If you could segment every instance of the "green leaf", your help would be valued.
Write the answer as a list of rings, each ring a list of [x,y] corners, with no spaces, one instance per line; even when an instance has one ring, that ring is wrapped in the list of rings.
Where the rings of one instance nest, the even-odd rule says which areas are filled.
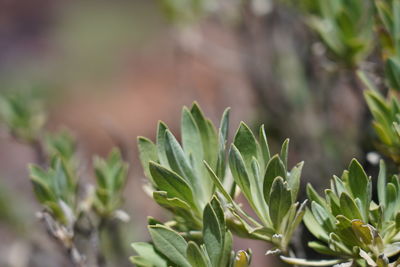
[[[308,183],[307,186],[307,195],[310,200],[315,202],[317,203],[322,207],[327,207],[326,201],[318,194],[311,184]]]
[[[139,242],[131,244],[132,248],[137,252],[139,256],[137,256],[131,257],[131,261],[135,264],[139,266],[153,267],[157,266],[162,267],[167,267],[167,262],[155,251],[154,247],[150,244],[141,242]]]
[[[388,83],[391,88],[396,90],[400,90],[400,62],[395,58],[389,58],[386,62],[385,68],[385,72],[388,82]]]
[[[268,163],[265,174],[264,179],[263,187],[264,197],[267,203],[269,203],[269,198],[272,185],[272,184],[277,176],[282,177],[284,180],[286,177],[286,171],[283,163],[280,159],[278,155],[274,155]]]
[[[353,159],[350,164],[349,169],[349,176],[348,180],[350,189],[354,198],[359,198],[363,205],[364,209],[368,211],[370,201],[369,197],[371,188],[370,187],[370,182],[364,170],[360,164],[356,159]]]
[[[198,172],[202,166],[202,162],[204,155],[202,141],[199,130],[195,121],[189,110],[185,106],[182,111],[181,128],[182,144],[187,158],[193,157],[196,167]]]
[[[219,132],[219,150],[216,173],[218,177],[224,178],[225,177],[226,165],[226,145],[228,137],[229,123],[229,113],[230,109],[228,107],[224,112],[220,123]]]
[[[153,197],[154,201],[158,203],[160,205],[167,208],[181,208],[190,211],[191,208],[188,203],[178,198],[168,198],[167,196],[167,192],[163,191],[154,191],[153,193]]]
[[[287,245],[289,244],[293,234],[303,219],[304,216],[306,211],[306,205],[308,201],[309,200],[304,200],[301,204],[299,208],[297,208],[299,204],[298,202],[292,204],[288,214],[291,216],[286,216],[285,221],[285,227],[283,239],[282,244],[284,249],[286,249]]]
[[[394,184],[393,183],[389,183],[387,184],[386,195],[386,203],[384,211],[385,222],[391,219],[394,215],[394,213],[396,209],[397,194],[397,190]]]
[[[313,241],[312,242],[308,242],[308,246],[317,252],[321,254],[329,255],[334,256],[335,256],[338,254],[334,251],[333,251],[329,248],[323,244],[319,242]]]
[[[260,153],[258,144],[252,132],[248,126],[243,122],[241,122],[234,139],[234,144],[242,156],[243,159],[245,163],[246,168],[249,170],[251,169],[251,162],[253,157],[256,157],[256,159],[260,159]]]
[[[186,202],[190,205],[196,209],[197,205],[193,197],[193,193],[191,188],[189,184],[177,174],[171,171],[157,163],[153,162],[150,162],[149,168],[152,176],[158,188],[162,191],[166,191],[169,197],[175,197],[180,199]]]
[[[204,159],[214,168],[217,160],[218,150],[218,138],[215,130],[213,126],[204,116],[198,104],[194,102],[190,111],[199,129],[202,141],[204,154]]]
[[[228,138],[229,124],[230,108],[226,108],[222,116],[219,129],[219,136],[221,136],[222,137],[220,141],[221,142],[222,140],[224,145],[225,144]]]
[[[268,143],[265,131],[265,128],[263,124],[260,128],[260,132],[259,134],[261,151],[264,159],[262,166],[266,166],[264,167],[265,169],[267,165],[270,160],[270,152]]]
[[[275,230],[279,230],[282,220],[289,210],[292,204],[291,192],[287,189],[287,185],[284,181],[282,177],[277,177],[273,182],[269,200],[269,212],[272,222],[274,226]]]
[[[223,225],[221,225],[223,218],[220,218],[220,216],[223,216],[223,212],[220,207],[217,203],[213,204],[210,203],[205,206],[203,217],[204,226],[203,231],[203,236],[206,249],[209,257],[213,266],[219,266],[220,260],[221,259],[224,245],[224,237],[225,233],[224,228],[222,232]]]
[[[379,202],[381,206],[385,206],[386,204],[386,166],[384,161],[382,160],[380,160],[380,167],[378,177],[377,187],[378,195]]]
[[[246,168],[245,163],[239,151],[233,143],[229,154],[229,165],[234,179],[245,195],[250,202],[252,198],[251,199],[250,183],[248,175]]]
[[[228,264],[233,253],[232,249],[233,243],[233,237],[231,232],[226,230],[225,231],[224,246],[221,254],[220,265],[221,266],[228,266]]]
[[[252,172],[249,176],[250,180],[250,189],[252,196],[253,202],[255,205],[255,210],[254,210],[259,217],[263,220],[264,224],[268,224],[267,214],[268,214],[266,202],[265,202],[262,190],[262,180],[260,172],[260,167],[255,157],[253,157],[251,168]]]
[[[294,167],[292,169],[289,174],[287,178],[287,180],[290,190],[291,188],[292,198],[293,200],[297,199],[298,192],[300,187],[300,179],[302,170],[304,163],[305,162],[300,162]]]
[[[168,127],[161,121],[159,121],[157,129],[157,137],[156,144],[158,156],[160,164],[166,167],[169,167],[169,165],[165,149],[166,147],[166,134],[165,134]]]
[[[327,233],[322,226],[315,218],[313,214],[308,207],[307,209],[306,207],[306,211],[304,215],[303,220],[308,230],[317,238],[323,241],[328,242],[329,238]]]
[[[347,191],[343,182],[340,178],[334,175],[333,177],[332,184],[332,188],[336,194],[336,195],[340,196],[342,193]]]
[[[358,207],[357,206],[355,202],[347,193],[343,192],[340,196],[340,208],[342,215],[343,215],[350,220],[356,219],[363,220],[363,218]]]
[[[201,189],[201,187],[195,176],[193,172],[193,168],[177,140],[169,130],[166,130],[166,137],[165,141],[166,147],[165,149],[169,164],[173,170],[177,173],[182,177],[196,189]]]
[[[317,223],[323,227],[325,233],[326,232],[332,232],[334,229],[332,215],[327,212],[329,211],[326,210],[320,205],[316,202],[314,201],[312,201],[311,205],[312,213]]]
[[[215,185],[222,194],[226,199],[229,203],[233,204],[234,202],[232,198],[223,186],[223,185],[220,180],[209,165],[208,164],[208,163],[204,161],[204,164],[209,173],[209,176]]]
[[[336,216],[341,214],[340,205],[340,201],[338,196],[330,189],[326,189],[325,191],[326,199],[327,197],[327,202],[329,205],[333,216]]]
[[[57,201],[55,196],[51,190],[48,186],[48,185],[44,183],[41,179],[31,174],[31,181],[33,185],[34,191],[37,198],[40,203],[44,203],[49,201],[53,201],[55,202]],[[34,168],[34,166],[30,167],[33,168]]]
[[[173,263],[183,267],[191,267],[191,266],[186,257],[186,251],[188,245],[184,238],[179,235],[178,233],[167,227],[159,225],[149,226],[149,231],[155,246],[158,251],[160,252]]]
[[[339,239],[338,242],[342,243],[344,245],[348,248],[352,248],[356,246],[362,247],[363,245],[359,238],[353,230],[352,221],[344,216],[340,215],[336,217],[337,221],[336,224],[336,229],[335,233]]]
[[[283,144],[281,150],[280,154],[280,158],[281,158],[284,164],[286,170],[288,167],[287,168],[288,161],[288,157],[289,143],[289,139],[286,139]]]
[[[208,267],[207,263],[207,259],[205,255],[203,253],[200,248],[195,242],[191,241],[188,242],[187,253],[187,258],[192,267]]]
[[[154,185],[154,182],[150,174],[149,167],[149,162],[151,161],[158,162],[157,149],[154,143],[150,140],[144,137],[138,137],[137,140],[139,153],[139,157],[146,176]]]

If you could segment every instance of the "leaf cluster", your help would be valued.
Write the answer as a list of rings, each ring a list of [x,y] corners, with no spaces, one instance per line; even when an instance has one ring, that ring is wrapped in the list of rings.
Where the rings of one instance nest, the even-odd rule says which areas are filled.
[[[187,241],[182,234],[163,224],[159,223],[150,224],[148,228],[152,239],[153,243],[135,243],[131,245],[139,255],[131,257],[131,261],[140,267],[162,266],[197,267],[249,267],[251,255],[249,251],[239,251],[235,253],[232,249],[232,235],[226,225],[224,211],[218,199],[214,197],[204,208],[202,238],[195,241],[191,240]]]
[[[4,95],[0,97],[0,119],[7,127],[11,135],[22,141],[31,142],[37,138],[45,122],[46,118],[45,114],[43,110],[42,103],[30,94],[17,93],[10,95]]]
[[[308,23],[320,36],[322,40],[328,48],[335,56],[338,61],[350,67],[354,67],[368,55],[373,46],[373,26],[374,10],[371,1],[359,0],[338,0],[332,1],[318,0],[316,1],[306,1],[302,4],[304,9],[308,10],[308,15],[307,19]]]
[[[400,4],[398,1],[388,0],[380,0],[375,2],[380,29],[379,34],[381,41],[383,49],[383,57],[385,60],[385,74],[388,86],[392,89],[396,90],[400,90],[400,82],[398,77],[400,76],[400,40],[399,36],[400,26]]]
[[[205,117],[198,105],[194,103],[190,110],[184,106],[182,111],[181,130],[182,146],[165,124],[159,121],[156,144],[144,137],[138,137],[138,145],[142,164],[146,175],[149,179],[154,200],[161,206],[173,212],[177,227],[183,230],[198,230],[202,228],[202,211],[215,192],[215,187],[204,164],[204,160],[212,170],[224,179],[226,166],[226,156],[225,147],[227,136],[229,109],[223,113],[218,132],[211,121]]]
[[[106,159],[104,159],[96,156],[93,163],[97,184],[94,204],[96,211],[104,217],[108,217],[112,215],[112,213],[120,207],[122,203],[122,191],[126,182],[128,166],[123,160],[120,152],[118,149],[114,148],[110,153]]]
[[[372,178],[367,176],[361,165],[354,158],[350,164],[348,170],[344,171],[341,177],[333,176],[330,188],[325,190],[325,197],[320,196],[311,185],[308,185],[307,194],[311,202],[311,208],[307,208],[303,221],[309,230],[319,241],[310,241],[309,246],[319,253],[336,257],[338,259],[322,262],[313,262],[294,259],[282,258],[290,263],[297,264],[319,266],[330,265],[341,262],[350,262],[359,266],[389,266],[389,258],[400,252],[400,213],[396,208],[400,203],[400,181],[398,176],[387,177],[385,163],[381,161],[377,186],[378,196],[378,202],[372,201]],[[392,266],[397,266],[398,262],[393,262]]]
[[[380,142],[376,145],[383,153],[389,157],[395,162],[400,164],[400,103],[396,96],[392,95],[386,99],[374,89],[370,89],[364,93],[366,101],[374,119],[372,123]]]
[[[303,163],[299,163],[289,171],[288,168],[288,159],[289,139],[285,140],[279,154],[271,156],[264,127],[260,127],[259,141],[257,140],[252,132],[246,124],[242,123],[236,133],[229,155],[229,166],[235,182],[248,201],[253,210],[257,215],[260,222],[251,218],[239,209],[237,205],[233,205],[232,211],[235,217],[234,224],[238,231],[247,233],[248,237],[265,240],[271,243],[281,252],[286,253],[289,242],[294,231],[303,218],[305,204],[300,206],[297,200],[297,196],[300,184],[300,179]]]

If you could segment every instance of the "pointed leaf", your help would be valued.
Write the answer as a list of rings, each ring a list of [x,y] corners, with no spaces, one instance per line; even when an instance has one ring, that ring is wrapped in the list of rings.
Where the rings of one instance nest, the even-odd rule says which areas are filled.
[[[172,262],[178,266],[187,267],[191,267],[191,266],[186,257],[187,243],[184,238],[179,235],[178,233],[167,227],[159,225],[149,226],[149,231],[154,243],[156,249],[160,252]]]

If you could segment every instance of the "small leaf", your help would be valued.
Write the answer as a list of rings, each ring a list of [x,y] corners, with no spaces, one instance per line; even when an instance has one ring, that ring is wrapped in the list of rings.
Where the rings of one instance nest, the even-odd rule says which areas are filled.
[[[177,140],[169,130],[166,130],[165,144],[166,144],[165,150],[169,164],[173,170],[177,173],[189,183],[196,189],[201,189],[201,187],[193,172],[193,168],[190,163],[188,159]]]
[[[386,195],[386,203],[384,211],[385,222],[391,219],[394,215],[395,210],[396,210],[397,190],[394,184],[393,183],[389,183],[387,184]]]
[[[218,152],[218,137],[216,131],[213,127],[211,123],[205,118],[203,113],[198,104],[194,102],[190,111],[196,123],[199,130],[202,141],[204,154],[204,158],[214,169],[216,163]]]
[[[321,254],[329,255],[334,256],[335,256],[338,254],[334,251],[333,251],[329,248],[323,244],[319,242],[318,242],[313,241],[308,243],[308,246],[317,252]]]
[[[192,267],[208,267],[207,262],[206,256],[203,254],[200,248],[195,242],[191,241],[188,242],[187,253],[187,258]]]
[[[332,217],[328,212],[327,210],[326,210],[320,205],[316,202],[313,201],[311,204],[312,212],[316,221],[322,226],[325,232],[332,232],[334,229],[333,221]]]
[[[297,195],[300,187],[300,179],[304,162],[300,162],[294,167],[292,169],[289,174],[287,178],[287,181],[292,193],[292,199],[297,199]]]
[[[319,205],[323,207],[327,207],[325,200],[317,193],[311,184],[307,184],[307,195],[310,200],[315,202],[319,204]]]
[[[219,129],[219,134],[222,138],[220,141],[220,142],[223,141],[224,146],[228,138],[229,126],[229,122],[230,108],[226,108],[222,116]]]
[[[150,174],[149,167],[149,162],[151,161],[158,162],[157,149],[154,143],[150,140],[144,137],[138,137],[137,142],[138,143],[139,157],[146,176],[154,184],[154,182]]]
[[[327,232],[330,229],[325,230],[323,227],[315,217],[308,207],[307,207],[304,215],[303,220],[308,230],[317,238],[323,241],[328,242],[329,238]]]
[[[381,206],[387,205],[386,204],[386,166],[384,161],[382,160],[380,160],[380,166],[379,170],[377,186],[378,196],[379,202]]]
[[[150,244],[141,242],[139,242],[131,244],[132,248],[138,253],[139,257],[135,256],[131,258],[131,261],[139,266],[154,266],[167,267],[167,262],[155,251],[154,247]],[[144,260],[148,265],[143,265]],[[143,264],[139,264],[140,261]]]
[[[269,197],[272,185],[272,184],[277,176],[282,177],[284,180],[286,177],[286,171],[283,163],[280,159],[278,155],[274,155],[268,163],[265,174],[264,179],[263,187],[264,197],[267,203],[269,203]]]
[[[218,218],[219,216],[216,214],[220,212],[214,208],[211,204],[207,204],[204,210],[203,219],[204,223],[203,234],[204,241],[207,252],[213,266],[219,266],[219,262],[222,256],[221,254],[223,249],[224,243],[224,232],[220,232],[222,227]]]
[[[229,154],[229,165],[234,179],[245,195],[248,200],[251,201],[250,183],[248,175],[246,168],[245,163],[239,151],[233,143]]]
[[[340,208],[341,212],[344,216],[350,220],[357,219],[361,220],[363,219],[359,209],[354,201],[348,194],[344,192],[344,193],[341,194],[340,199]]]
[[[266,168],[266,165],[267,165],[270,160],[270,152],[268,143],[265,131],[265,128],[263,124],[260,128],[260,131],[259,135],[261,151],[264,159],[262,166],[265,166],[264,168]]]
[[[292,203],[291,192],[287,189],[287,185],[284,182],[283,177],[277,177],[273,182],[269,200],[270,205],[269,206],[269,210],[270,216],[274,226],[275,230],[279,230],[283,218],[289,210]]]
[[[195,121],[189,110],[185,106],[182,110],[181,127],[182,145],[186,155],[189,159],[190,155],[194,158],[196,163],[201,164],[204,157],[203,150],[202,141],[199,130]],[[197,166],[198,170],[200,166]]]
[[[162,191],[166,191],[169,197],[175,197],[185,201],[193,207],[197,209],[197,206],[193,196],[192,190],[189,184],[177,174],[154,162],[150,162],[150,172],[158,188]]]
[[[360,164],[357,160],[353,159],[350,164],[349,169],[349,176],[348,180],[351,191],[354,198],[359,198],[365,208],[364,209],[368,210],[369,206],[369,201],[368,197],[369,185],[370,181],[367,176],[364,170]]]
[[[284,164],[286,170],[288,167],[287,168],[288,161],[288,157],[289,143],[289,139],[286,139],[283,144],[281,150],[280,154],[280,158],[281,158]]]
[[[188,245],[184,238],[182,237],[176,232],[164,226],[158,225],[153,226],[149,226],[149,231],[154,243],[155,247],[159,251],[173,263],[183,267],[191,267],[190,263],[187,261],[186,254],[187,247]]]
[[[258,144],[252,132],[248,126],[245,123],[241,122],[234,139],[234,144],[242,156],[243,159],[245,163],[246,168],[249,170],[251,169],[251,162],[253,157],[256,157],[256,159],[260,159],[260,153]]]

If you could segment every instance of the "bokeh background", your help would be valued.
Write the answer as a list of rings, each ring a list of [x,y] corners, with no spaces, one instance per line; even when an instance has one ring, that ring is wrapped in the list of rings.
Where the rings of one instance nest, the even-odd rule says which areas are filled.
[[[106,155],[112,147],[122,142],[129,155],[131,172],[125,192],[124,209],[131,215],[131,221],[124,226],[124,253],[128,256],[134,253],[128,245],[133,241],[147,241],[149,236],[145,230],[147,215],[167,220],[168,215],[153,203],[142,189],[144,177],[138,158],[135,138],[141,134],[154,140],[158,120],[164,120],[178,136],[181,107],[197,101],[212,120],[217,122],[225,107],[231,106],[231,137],[242,119],[255,128],[264,122],[272,148],[277,148],[288,136],[291,140],[289,163],[293,164],[304,160],[303,178],[303,192],[307,181],[322,189],[333,174],[339,175],[353,157],[368,165],[365,155],[373,150],[369,141],[369,115],[362,97],[361,87],[352,70],[336,65],[323,45],[305,23],[301,8],[290,1],[255,0],[251,1],[231,0],[208,1],[90,0],[79,1],[45,0],[18,1],[2,0],[0,6],[0,94],[14,91],[33,92],[41,97],[46,104],[48,119],[46,127],[50,130],[69,128],[78,140],[82,166],[90,167],[92,155]],[[34,213],[41,209],[34,199],[27,173],[27,164],[36,161],[31,148],[12,139],[4,128],[0,129],[0,266],[62,266],[60,251],[48,237]],[[254,266],[277,266],[272,257],[264,255],[267,248],[263,243],[236,239],[236,247],[242,249],[249,247],[254,251]],[[304,231],[294,241],[301,243],[308,239]],[[85,171],[83,179],[93,182],[92,174]]]

